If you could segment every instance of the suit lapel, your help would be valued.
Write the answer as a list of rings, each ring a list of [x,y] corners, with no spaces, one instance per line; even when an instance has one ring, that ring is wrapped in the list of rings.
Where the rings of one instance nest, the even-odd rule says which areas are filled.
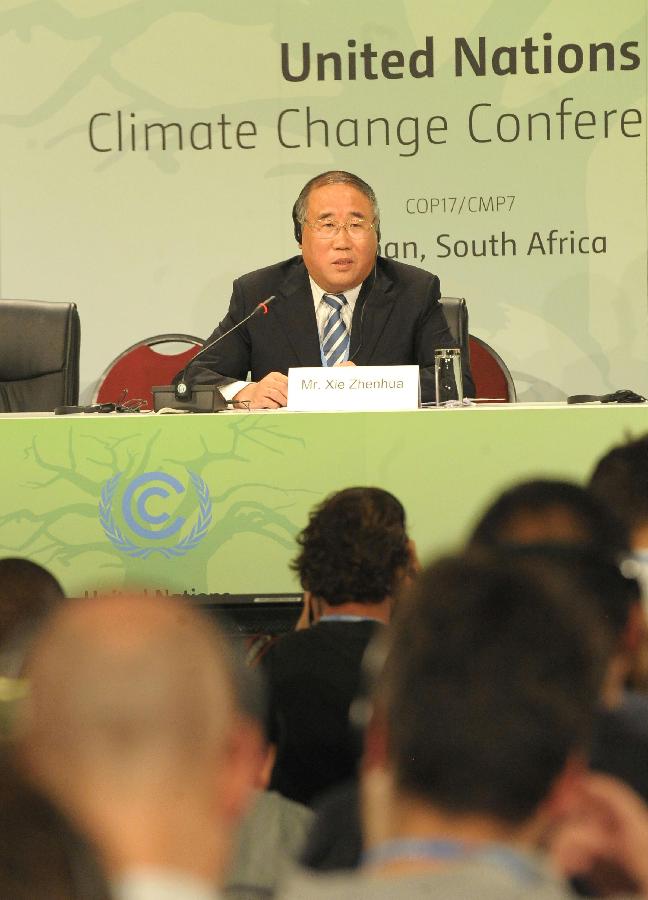
[[[304,264],[300,259],[288,274],[277,291],[281,298],[281,302],[276,304],[275,308],[277,317],[301,366],[321,366],[320,344],[309,278]]]
[[[373,273],[365,280],[356,304],[353,315],[350,352],[350,356],[357,365],[365,365],[370,364],[377,344],[392,312],[395,298],[392,291],[392,280],[376,266],[374,281]]]
[[[318,330],[309,278],[303,262],[299,259],[276,291],[282,300],[274,306],[278,321],[301,366],[321,366],[321,356]],[[350,354],[356,364],[361,365],[370,364],[375,349],[392,312],[395,298],[392,291],[393,284],[390,278],[377,267],[375,280],[372,272],[364,282],[354,310],[351,335]]]

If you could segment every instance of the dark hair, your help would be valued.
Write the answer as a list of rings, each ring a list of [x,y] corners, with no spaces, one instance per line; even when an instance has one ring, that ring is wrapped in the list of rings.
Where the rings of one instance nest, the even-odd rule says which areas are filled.
[[[355,188],[367,197],[372,205],[377,237],[380,241],[380,232],[379,228],[380,214],[377,198],[373,190],[369,184],[354,174],[341,170],[332,170],[320,174],[309,180],[302,189],[293,207],[292,214],[296,241],[301,244],[302,230],[303,226],[306,221],[308,200],[311,191],[317,188],[329,185],[346,184]]]
[[[101,869],[96,852],[56,806],[19,774],[4,754],[0,760],[0,896],[20,900],[30,900],[35,897],[46,897],[50,900],[108,900],[110,894],[106,878]]]
[[[374,487],[354,487],[332,494],[311,512],[309,523],[296,539],[302,550],[291,565],[298,574],[303,588],[333,606],[348,602],[377,603],[394,594],[398,587],[399,575],[409,564],[409,553],[404,510],[400,502],[389,492]]]
[[[63,590],[54,575],[38,564],[24,558],[2,558],[0,562],[0,643],[13,635],[18,628],[34,623],[48,613],[55,604],[64,598]]]
[[[610,557],[628,553],[629,539],[625,528],[621,525],[602,502],[575,483],[560,480],[538,479],[522,482],[503,492],[486,511],[476,525],[469,540],[470,545],[491,547],[507,543],[566,543],[584,546],[598,550]],[[533,531],[532,535],[526,537],[522,530],[523,525]],[[556,513],[563,521],[557,522],[550,517]]]
[[[555,570],[566,572],[578,585],[579,590],[586,596],[593,610],[601,615],[604,628],[608,631],[613,640],[610,650],[616,650],[618,641],[627,626],[631,608],[641,602],[641,591],[639,583],[633,575],[626,574],[626,566],[609,556],[581,546],[554,543],[548,544],[510,546],[506,549],[517,558],[535,561],[543,568],[551,567]]]
[[[569,570],[589,598],[591,604],[602,614],[605,626],[615,638],[619,638],[625,629],[632,606],[640,601],[639,587],[635,580],[624,576],[619,567],[629,548],[627,532],[600,500],[578,485],[558,480],[534,480],[521,483],[500,495],[479,521],[470,540],[470,547],[507,547],[510,552],[528,552],[545,559],[548,564]]]
[[[442,559],[427,569],[401,604],[391,627],[389,654],[378,695],[384,705],[389,731],[389,752],[399,789],[448,812],[486,814],[517,825],[531,816],[563,768],[570,754],[587,746],[600,688],[607,645],[605,636],[573,582],[565,575],[544,572],[543,567],[502,557],[475,555]]]
[[[0,675],[14,679],[20,676],[32,641],[43,622],[58,603],[63,602],[64,594],[60,585],[51,573],[38,564],[23,558],[0,558]],[[0,724],[0,730],[6,727],[12,716]]]
[[[631,440],[612,449],[598,461],[590,480],[589,488],[596,498],[604,503],[623,524],[630,531],[648,523],[648,434],[635,440]]]

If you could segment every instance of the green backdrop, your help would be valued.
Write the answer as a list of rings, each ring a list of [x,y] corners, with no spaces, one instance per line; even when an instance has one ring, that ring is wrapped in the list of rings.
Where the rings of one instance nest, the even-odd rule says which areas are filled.
[[[301,185],[316,172],[340,166],[359,173],[375,186],[382,206],[383,251],[439,273],[444,293],[467,297],[472,331],[493,345],[510,365],[521,399],[558,399],[571,392],[601,392],[625,386],[648,392],[646,229],[646,0],[610,4],[579,0],[395,0],[390,3],[300,0],[91,0],[9,0],[0,3],[0,296],[76,300],[83,322],[82,385],[87,399],[102,369],[121,349],[150,334],[182,331],[207,336],[226,308],[233,276],[299,252],[291,235],[290,209]]]

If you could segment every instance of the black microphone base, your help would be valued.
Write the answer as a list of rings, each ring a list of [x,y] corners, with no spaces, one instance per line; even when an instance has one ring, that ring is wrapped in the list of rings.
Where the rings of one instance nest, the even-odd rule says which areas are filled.
[[[198,413],[205,413],[221,411],[227,409],[227,402],[218,388],[213,385],[196,385],[189,390],[187,399],[178,399],[174,385],[165,385],[161,386],[153,386],[152,391],[154,402],[154,409],[157,413],[161,409],[167,408]]]

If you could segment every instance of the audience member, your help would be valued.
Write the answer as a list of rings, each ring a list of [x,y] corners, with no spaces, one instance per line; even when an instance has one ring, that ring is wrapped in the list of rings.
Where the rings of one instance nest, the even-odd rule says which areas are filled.
[[[598,461],[589,482],[590,491],[605,504],[628,531],[633,556],[642,588],[644,607],[648,609],[648,434],[613,448]],[[636,655],[630,677],[631,683],[644,691],[648,690],[648,642],[645,637]]]
[[[276,760],[269,786],[290,798],[310,805],[319,793],[355,775],[360,746],[348,723],[349,706],[358,686],[362,656],[372,635],[390,619],[395,596],[415,564],[415,552],[406,532],[404,508],[394,496],[379,488],[357,487],[334,493],[313,511],[308,524],[298,539],[301,550],[293,565],[303,586],[305,608],[313,613],[314,625],[281,638],[263,658],[269,686],[269,738],[276,746]]]
[[[475,528],[470,543],[487,547],[525,545],[537,542],[554,546],[553,561],[559,564],[558,547],[564,547],[564,564],[581,582],[601,616],[613,640],[591,754],[591,767],[620,777],[648,800],[648,699],[623,690],[641,645],[645,627],[645,619],[636,583],[619,572],[620,560],[629,553],[629,538],[625,525],[617,520],[602,501],[577,485],[562,481],[538,480],[522,483],[503,493],[486,512]],[[570,547],[581,551],[581,557],[565,551]]]
[[[64,598],[63,590],[54,576],[40,565],[24,558],[2,558],[0,562],[0,647],[4,651],[22,638],[25,632],[32,630],[54,606]],[[7,666],[6,660],[3,669]]]
[[[75,819],[100,849],[118,900],[134,898],[207,898],[216,896],[212,885],[221,880],[230,858],[232,836],[250,791],[250,748],[236,720],[230,650],[212,624],[184,602],[173,598],[131,595],[69,601],[57,609],[35,641],[26,667],[31,689],[18,738],[18,753],[33,778]]]
[[[536,479],[519,483],[500,494],[482,515],[474,528],[468,544],[491,548],[505,543],[518,544],[554,543],[587,546],[611,558],[629,552],[629,537],[625,529],[610,514],[606,506],[577,484],[566,481],[547,479]]]
[[[592,493],[607,505],[629,533],[632,549],[648,556],[648,434],[636,439],[613,448],[598,461],[591,476],[589,486]]]
[[[64,597],[63,591],[57,580],[45,569],[32,561],[21,558],[2,558],[0,562],[0,737],[9,737],[12,731],[17,705],[25,695],[26,684],[20,676],[28,646],[35,632],[45,617]]]
[[[304,867],[321,872],[352,870],[359,866],[364,848],[360,811],[359,787],[357,779],[352,779],[326,792],[314,807],[315,818],[307,838],[306,844],[300,857],[300,862]]]
[[[108,900],[110,895],[107,881],[101,870],[95,851],[55,806],[42,794],[22,777],[3,755],[0,759],[0,896],[6,900],[34,900],[41,897],[50,900]]]
[[[530,561],[465,557],[443,559],[429,568],[402,604],[388,634],[388,659],[374,692],[375,708],[367,735],[363,776],[364,818],[368,848],[360,875],[297,875],[283,895],[290,898],[349,898],[438,897],[447,900],[477,896],[557,898],[572,896],[567,885],[550,870],[540,848],[547,835],[577,805],[586,775],[584,759],[602,678],[606,635],[575,583],[566,573],[548,571]]]
[[[41,617],[44,611],[52,607],[65,596],[58,581],[50,572],[38,564],[27,559],[7,557],[0,559],[0,643],[10,634],[17,622],[21,622],[31,617]]]
[[[253,748],[257,748],[257,761],[251,770],[254,791],[252,802],[237,831],[233,855],[224,880],[224,893],[228,900],[246,900],[272,896],[285,869],[298,858],[303,848],[314,815],[308,808],[284,797],[276,791],[267,790],[271,767],[271,757],[265,734],[267,712],[264,685],[260,670],[247,667],[239,654],[235,652],[234,657],[237,702],[247,733],[247,739]]]

